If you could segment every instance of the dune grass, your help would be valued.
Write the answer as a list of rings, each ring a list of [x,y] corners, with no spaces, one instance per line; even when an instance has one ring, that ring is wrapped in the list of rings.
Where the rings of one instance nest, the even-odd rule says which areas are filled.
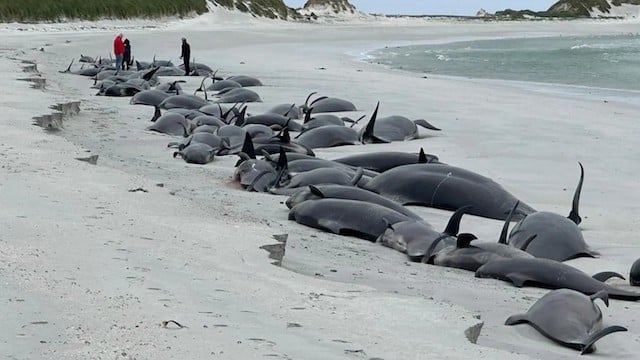
[[[0,22],[17,22],[58,21],[76,19],[88,20],[109,19],[145,18],[155,18],[165,16],[182,16],[194,13],[200,14],[207,11],[206,0],[0,0]]]
[[[245,12],[249,12],[255,15],[270,18],[277,18],[286,19],[288,18],[297,19],[302,17],[295,11],[284,4],[283,0],[249,0],[251,1],[243,0],[213,0],[214,3],[230,9],[236,9]]]

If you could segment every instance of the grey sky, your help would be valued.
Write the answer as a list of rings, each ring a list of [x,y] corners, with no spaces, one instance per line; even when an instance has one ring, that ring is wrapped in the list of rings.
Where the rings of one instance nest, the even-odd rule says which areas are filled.
[[[482,8],[490,12],[509,8],[518,10],[525,9],[536,10],[534,11],[546,10],[558,0],[349,0],[358,10],[371,13],[404,14],[430,14],[463,15],[475,15],[478,10]],[[295,8],[303,6],[306,0],[283,0],[287,5]]]

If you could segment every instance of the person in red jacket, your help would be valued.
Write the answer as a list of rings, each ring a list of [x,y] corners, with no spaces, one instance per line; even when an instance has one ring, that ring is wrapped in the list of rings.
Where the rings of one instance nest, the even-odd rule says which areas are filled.
[[[114,48],[114,53],[116,58],[115,71],[116,76],[122,67],[124,51],[123,34],[119,33],[114,40],[113,46]]]

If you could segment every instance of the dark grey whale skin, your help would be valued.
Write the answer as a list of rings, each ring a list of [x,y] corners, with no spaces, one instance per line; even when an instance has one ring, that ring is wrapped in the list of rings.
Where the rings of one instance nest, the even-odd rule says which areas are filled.
[[[632,292],[619,289],[597,280],[578,269],[558,261],[539,258],[517,258],[491,261],[482,266],[476,271],[475,276],[479,278],[492,278],[510,282],[519,287],[529,284],[535,286],[553,289],[567,288],[581,292],[586,295],[592,295],[603,290],[607,292],[610,298],[632,301],[640,300],[640,293]]]
[[[464,206],[470,205],[473,207],[467,212],[470,214],[498,220],[506,220],[507,216],[516,203],[518,199],[493,180],[468,170],[444,164],[415,164],[399,166],[384,172],[372,179],[364,188],[368,189],[405,205],[417,205],[454,211]],[[536,212],[533,208],[520,201],[518,212],[512,217],[516,220],[521,220],[523,216]]]
[[[608,297],[606,291],[601,291],[591,296],[587,296],[574,290],[566,289],[558,289],[548,293],[541,298],[524,314],[513,315],[506,320],[505,325],[529,324],[544,336],[563,346],[579,350],[583,354],[595,351],[595,342],[606,335],[616,332],[627,331],[623,326],[612,326],[602,329],[602,314],[600,308],[593,302],[597,299],[601,299],[608,306]]]

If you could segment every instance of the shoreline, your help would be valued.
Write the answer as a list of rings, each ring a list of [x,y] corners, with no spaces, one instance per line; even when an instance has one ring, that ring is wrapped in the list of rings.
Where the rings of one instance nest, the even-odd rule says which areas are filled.
[[[575,358],[576,353],[535,337],[527,328],[502,326],[506,314],[522,312],[547,290],[532,288],[519,289],[502,282],[476,279],[467,272],[409,263],[403,255],[379,245],[316,231],[287,221],[283,197],[243,192],[230,185],[235,157],[220,157],[207,166],[191,166],[171,158],[165,144],[173,138],[145,132],[151,112],[149,107],[128,105],[128,99],[95,97],[88,79],[57,72],[58,66],[68,64],[68,56],[107,50],[112,34],[45,34],[17,41],[27,57],[35,59],[54,86],[39,97],[25,84],[14,86],[19,103],[10,104],[14,118],[29,119],[36,107],[46,108],[52,99],[82,100],[81,114],[67,121],[62,136],[44,133],[38,128],[20,125],[20,137],[2,136],[13,157],[27,144],[41,152],[19,154],[24,175],[3,174],[7,209],[3,222],[14,227],[3,241],[10,248],[0,255],[0,261],[12,264],[11,297],[27,300],[10,304],[17,315],[3,335],[15,340],[15,329],[35,321],[48,321],[9,344],[16,354],[63,356],[80,359],[103,353],[99,358],[119,358],[182,357],[261,358],[267,355],[282,358],[418,358],[425,353],[442,358]],[[194,22],[146,34],[133,32],[135,54],[175,59],[178,37],[186,33],[199,57],[220,66],[224,75],[244,73],[263,79],[268,85],[257,89],[266,102],[249,106],[254,113],[281,102],[302,100],[310,90],[353,100],[361,113],[369,114],[376,100],[383,99],[382,112],[425,117],[444,128],[442,134],[422,133],[422,139],[392,144],[353,146],[318,150],[320,157],[331,158],[347,153],[387,149],[413,151],[421,145],[447,162],[477,171],[498,181],[539,209],[566,212],[577,177],[575,160],[585,162],[587,174],[581,206],[585,215],[585,238],[604,255],[599,259],[579,259],[571,263],[588,272],[613,270],[625,273],[639,247],[633,243],[635,206],[636,152],[633,123],[638,108],[579,99],[561,99],[490,84],[436,78],[422,79],[355,61],[347,51],[374,43],[419,38],[425,30],[442,39],[478,29],[472,25],[451,29],[451,24],[430,24],[412,32],[377,25],[361,28],[323,26],[324,34],[305,26],[276,24],[227,30],[219,23],[208,34]],[[638,304],[615,301],[605,311],[606,321],[630,327],[629,333],[605,338],[599,344],[601,355],[632,359],[638,349],[633,340],[640,328],[627,314],[639,311]],[[270,235],[289,233],[283,267],[275,267],[261,246],[277,243]],[[463,228],[489,240],[502,224],[471,216],[463,220]],[[439,229],[445,225],[449,212],[411,207]],[[469,343],[463,331],[481,322],[485,322],[476,346]],[[87,150],[101,157],[94,168],[72,158]],[[27,219],[18,226],[14,214],[47,222],[29,231]],[[187,325],[188,329],[163,328],[160,323],[171,319]],[[42,39],[53,43],[42,52],[32,50]],[[189,78],[185,88],[193,90],[200,78]],[[17,127],[6,117],[0,125],[11,130]],[[150,193],[128,193],[139,185]],[[485,33],[502,31],[499,26],[490,26]],[[617,129],[605,126],[614,119]],[[11,196],[24,199],[24,206]],[[44,309],[37,302],[52,304]]]
[[[608,101],[621,101],[633,105],[640,105],[640,101],[636,98],[640,93],[640,89],[613,88],[573,84],[506,79],[457,75],[441,74],[430,72],[406,69],[399,65],[388,64],[377,62],[377,57],[369,54],[373,52],[389,49],[400,49],[413,46],[426,46],[490,40],[521,39],[560,37],[568,35],[551,34],[543,35],[534,34],[534,36],[508,35],[497,37],[483,37],[451,38],[442,40],[409,42],[372,49],[370,48],[363,50],[356,60],[360,62],[376,65],[393,72],[405,73],[407,76],[420,75],[424,78],[436,78],[445,80],[464,81],[479,83],[494,84],[500,86],[510,87],[552,95],[566,96],[579,99],[603,100]],[[604,36],[618,36],[622,34],[616,33],[597,34]],[[580,36],[594,36],[590,34]]]

